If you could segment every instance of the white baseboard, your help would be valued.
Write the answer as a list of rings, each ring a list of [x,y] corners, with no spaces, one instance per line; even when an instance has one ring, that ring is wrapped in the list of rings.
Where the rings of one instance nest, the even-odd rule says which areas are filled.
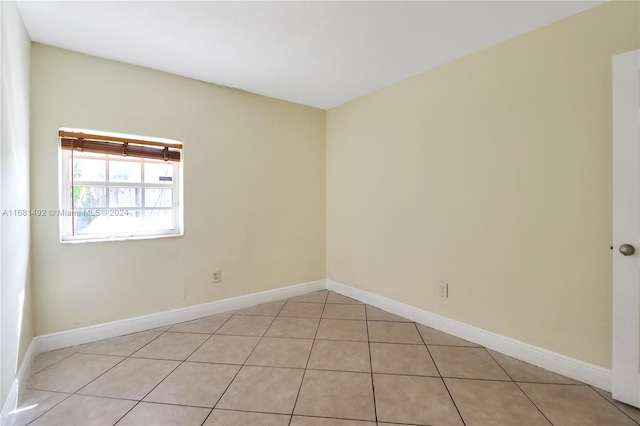
[[[326,280],[319,280],[260,292],[162,312],[89,326],[35,337],[35,354],[73,346],[165,326],[226,312],[245,308],[258,304],[265,303],[291,297],[326,288]]]
[[[611,392],[612,371],[579,360],[494,333],[387,298],[331,280],[319,280],[310,282],[236,297],[178,309],[116,321],[55,333],[35,337],[25,358],[29,365],[34,354],[96,341],[178,323],[295,296],[323,289],[328,289],[422,324],[540,367]],[[21,382],[17,379],[14,399],[19,396],[19,386]],[[3,406],[3,417],[6,412]]]
[[[602,389],[611,392],[611,382],[612,374],[610,370],[504,336],[494,333],[451,319],[381,296],[334,281],[327,279],[327,289],[355,299],[416,322],[469,341],[545,369]]]
[[[0,413],[0,425],[11,426],[13,425],[13,411],[16,409],[24,391],[29,375],[35,354],[35,342],[33,338],[25,354],[19,369],[11,387],[8,395],[2,406],[2,410]]]

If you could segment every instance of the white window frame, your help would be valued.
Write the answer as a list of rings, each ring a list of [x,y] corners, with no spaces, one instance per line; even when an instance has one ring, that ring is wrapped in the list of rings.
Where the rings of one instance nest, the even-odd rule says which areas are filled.
[[[183,226],[182,175],[183,170],[182,161],[171,161],[163,162],[158,160],[107,154],[84,153],[76,151],[64,150],[59,147],[59,208],[58,212],[59,220],[60,239],[62,243],[67,243],[132,240],[180,236],[184,235]],[[88,211],[105,210],[107,215],[127,210],[132,211],[139,211],[143,213],[160,210],[173,212],[173,229],[138,231],[116,231],[104,234],[83,234],[73,235],[73,225],[72,216],[82,210]],[[105,207],[70,210],[71,202],[71,186],[72,154],[74,159],[103,159],[105,163],[105,181],[86,181],[73,179],[73,186],[105,187]],[[141,188],[142,196],[141,207],[110,207],[109,192],[110,187],[122,187]],[[126,162],[140,164],[141,172],[140,182],[109,181],[109,166],[111,161]],[[145,163],[168,164],[173,167],[173,175],[171,184],[166,183],[160,184],[144,181]],[[173,199],[173,207],[145,207],[145,192],[146,188],[155,189],[172,189]]]

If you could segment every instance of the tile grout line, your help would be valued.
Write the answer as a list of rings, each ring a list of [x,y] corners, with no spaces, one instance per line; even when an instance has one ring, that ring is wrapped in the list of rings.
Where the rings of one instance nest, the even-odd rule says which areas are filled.
[[[205,409],[210,408],[201,406],[150,401],[142,401],[152,392],[165,381],[183,364],[187,362],[215,365],[226,365],[240,367],[214,405],[209,411],[202,424],[206,423],[211,417],[213,411],[235,380],[242,369],[246,366],[251,366],[247,362],[265,338],[309,340],[309,337],[267,336],[267,332],[278,318],[290,299],[277,300],[284,302],[276,315],[245,314],[235,311],[212,333],[170,331],[179,323],[173,324],[129,355],[125,356],[111,367],[72,393],[33,388],[27,388],[31,390],[67,395],[63,399],[32,420],[28,424],[35,422],[64,402],[75,395],[134,402],[133,406],[115,422],[119,422],[142,402],[158,405],[185,407]],[[391,345],[418,346],[423,345],[427,350],[437,372],[437,376],[431,375],[388,373],[375,373],[382,375],[439,378],[444,385],[462,421],[466,425],[459,409],[444,379],[448,378],[460,380],[486,381],[508,383],[514,383],[550,424],[553,424],[521,387],[520,383],[546,384],[562,386],[588,386],[623,414],[636,424],[639,424],[628,414],[593,387],[582,383],[560,383],[516,381],[487,349],[482,346],[438,345],[428,345],[417,324],[413,322],[422,343],[414,344],[382,341],[378,342],[371,342],[368,328],[369,322],[404,323],[410,322],[404,322],[381,320],[368,320],[367,304],[329,303],[328,299],[332,292],[328,291],[323,302],[296,302],[309,305],[322,303],[323,307],[319,318],[281,316],[285,318],[298,320],[311,319],[317,320],[316,328],[306,363],[304,368],[281,366],[255,366],[282,369],[302,370],[303,374],[289,420],[289,425],[291,425],[297,403],[307,371],[325,371],[363,373],[359,371],[336,370],[309,368],[310,358],[317,341],[346,342],[363,342],[358,340],[317,339],[322,319],[363,321],[367,330],[367,342],[369,350],[370,372],[374,402],[375,421],[378,421],[372,360],[372,343]],[[172,361],[179,361],[175,368],[169,372],[166,376],[139,400],[116,397],[79,394],[82,390],[127,360],[128,358],[137,359]],[[251,351],[242,364],[232,364],[202,361],[188,361],[188,359],[208,341],[230,320],[236,316],[241,317],[272,317],[271,321]],[[443,377],[430,351],[430,347],[442,347],[465,348],[483,348],[505,373],[509,380],[476,379],[461,377]],[[167,333],[207,335],[207,339],[200,344],[184,360],[169,360],[162,358],[141,358],[133,355]],[[363,306],[365,310],[365,320],[354,318],[323,318],[328,305],[347,306]],[[114,355],[85,352],[96,341],[92,342],[77,350],[34,374],[38,374],[60,363],[77,354],[110,357],[123,357],[119,355]],[[219,408],[221,410],[250,413],[263,413],[259,411]],[[315,418],[340,419],[337,417],[326,417],[322,415],[300,414],[302,416]],[[158,329],[150,329],[135,333],[129,333],[130,336],[139,333]],[[228,336],[245,336],[240,334],[230,334]],[[276,414],[268,411],[263,414]],[[224,315],[229,313],[221,313],[215,315]],[[185,323],[198,320],[198,319],[184,322]],[[227,336],[222,334],[218,336]]]
[[[25,426],[27,426],[31,424],[47,413],[49,412],[72,396],[74,395],[72,394],[67,394],[67,397],[66,397],[56,404],[51,407],[47,410],[39,415],[35,418],[26,424]],[[59,393],[63,393],[61,392],[56,392]]]
[[[369,323],[367,309],[366,304],[364,308],[365,310],[365,320],[367,335],[367,342],[369,354],[370,368],[370,372],[372,388],[373,395],[374,411],[375,421],[377,425],[378,419],[377,408],[375,388],[375,385],[373,373],[373,365],[372,361],[371,342],[370,338],[368,325]]]
[[[439,368],[434,359],[420,331],[415,322],[412,322],[415,328],[422,341],[424,346],[427,350],[432,361],[440,377],[439,377],[447,392],[462,422],[466,426],[466,422],[462,416],[460,411],[444,379],[443,378]]]
[[[35,375],[40,373],[58,364],[72,356],[78,353],[82,353],[80,351],[85,348],[80,348],[75,351],[52,364],[42,369],[37,372],[33,373],[30,372],[29,377],[30,378]],[[77,346],[82,346],[87,347],[91,345],[91,343],[86,344],[76,345]],[[66,348],[63,348],[59,350],[62,350]]]
[[[225,389],[215,403],[211,409],[209,413],[205,418],[201,424],[201,426],[204,425],[211,415],[216,408],[218,404],[222,399],[245,365],[247,361],[262,341],[266,334],[268,330],[273,324],[280,313],[286,304],[288,302],[289,298],[283,299],[285,302],[275,315],[270,323],[266,328],[264,332],[260,337],[256,344],[240,366],[240,367]],[[237,311],[232,315],[232,317],[236,315]],[[241,313],[237,315],[243,316]]]
[[[632,420],[636,424],[640,425],[637,421],[630,416],[623,410],[614,403],[608,399],[594,388],[594,387],[590,385],[586,385],[589,386],[595,392],[603,398],[626,416]],[[637,407],[632,407],[635,408]]]
[[[312,353],[315,346],[316,339],[320,326],[322,320],[322,316],[326,307],[329,294],[329,291],[327,291],[325,299],[320,317],[318,321],[318,325],[315,332],[312,342],[312,345],[308,355],[303,374],[292,410],[290,416],[288,425],[290,426],[292,421],[297,403],[299,398],[309,362]]]
[[[129,357],[123,357],[122,359],[111,367],[106,370],[87,383],[81,386],[80,388],[73,392],[71,396],[77,395],[80,396],[87,396],[92,397],[92,395],[87,395],[79,394],[78,392],[99,378],[119,365],[127,359]],[[100,355],[95,355],[98,356],[102,356]],[[46,411],[49,412],[50,410]]]
[[[484,348],[486,352],[498,365],[505,373],[511,380],[516,386],[542,415],[549,423],[550,425],[554,425],[549,418],[545,414],[529,396],[520,386],[500,363],[491,353],[490,351]]]
[[[182,365],[186,360],[210,338],[207,338],[190,354],[183,360],[179,362],[174,369],[173,369],[148,392],[140,399],[125,413],[112,425],[115,425],[123,419],[127,415],[133,410],[154,390],[168,377]],[[178,324],[174,324],[155,338],[150,341],[141,347],[125,358],[126,359],[132,358],[133,359],[150,359],[148,358],[138,358],[131,356],[133,355],[165,334],[174,326],[181,323],[176,323]],[[229,319],[233,317],[233,314],[223,322],[214,332],[224,325]],[[165,361],[180,361],[176,360],[158,359]]]
[[[277,315],[276,319],[280,318],[304,320],[320,320],[325,319],[329,320],[370,322],[377,323],[381,322],[393,324],[411,324],[408,322],[373,320],[364,320],[356,319],[334,318],[308,317],[297,316],[296,317]],[[418,343],[395,342],[373,341],[372,343],[395,345],[416,346],[422,346],[426,345],[432,347],[469,348],[479,349],[484,347],[481,346],[442,344],[434,344],[430,343],[426,344],[424,342]],[[264,335],[264,337],[279,339],[289,339],[308,340],[312,337],[273,336]],[[349,342],[364,342],[361,340],[337,339],[319,338],[320,341]],[[173,331],[171,333],[190,334],[205,334],[211,336],[213,334],[205,333]],[[214,334],[218,336],[233,336],[260,337],[258,336],[250,336],[230,334]],[[240,314],[238,315],[245,316],[272,317],[272,315],[250,315]],[[96,355],[102,355],[104,354],[83,353],[83,354]],[[158,358],[147,358],[150,359],[160,359]],[[137,359],[141,357],[133,357]],[[104,355],[105,356],[112,356],[110,355]]]
[[[211,415],[213,411],[226,392],[238,375],[243,366],[241,364],[234,376],[230,381],[228,385],[225,388],[225,389],[215,403],[211,408],[209,412],[201,424],[201,426],[204,425]]]
[[[82,395],[76,393],[121,363],[130,356],[125,356],[122,360],[87,383],[74,392],[67,395],[69,396],[58,403],[48,409],[30,422],[27,424],[31,424],[41,417],[43,416],[65,401],[69,398],[74,395]],[[93,342],[88,344],[83,348],[82,348],[54,364],[52,366],[64,360],[75,354],[80,353],[87,355],[106,356],[110,356],[119,357],[121,356],[115,355],[94,354],[81,352],[84,348],[90,347],[92,343],[97,343]],[[165,333],[168,329],[162,332],[141,347],[134,351],[132,354],[136,352],[158,338]],[[50,366],[35,374],[37,374],[45,370],[51,366]],[[150,331],[154,329],[141,331]],[[30,389],[36,390],[40,390],[32,388]],[[81,396],[87,396],[86,394]],[[135,333],[129,333],[132,334],[137,334]],[[121,336],[115,336],[118,337],[123,337]]]
[[[131,399],[123,399],[130,401],[137,401],[133,407],[118,420],[119,421],[138,405],[141,402],[158,386],[181,365],[188,360],[188,358],[213,336],[218,334],[214,334],[227,323],[230,319],[236,315],[243,316],[252,316],[269,317],[272,315],[245,315],[235,310],[221,325],[217,327],[213,334],[209,333],[170,331],[175,325],[191,321],[187,321],[171,325],[165,330],[145,344],[123,359],[112,367],[95,378],[83,386],[77,391],[72,394],[69,394],[70,396],[75,394],[82,395],[77,393],[85,387],[115,367],[129,358],[134,359],[161,360],[165,361],[168,359],[160,358],[145,358],[133,356],[138,352],[145,347],[168,332],[184,334],[192,334],[207,335],[210,337],[201,344],[184,360],[169,360],[172,361],[180,361],[178,365],[143,397],[139,400]],[[313,340],[314,344],[316,340],[326,340],[340,342],[362,342],[360,341],[325,339],[316,339],[320,323],[323,318],[324,310],[328,304],[331,305],[328,301],[329,292],[327,292],[327,296],[323,305],[323,309],[320,315],[320,318],[294,317],[290,317],[282,316],[285,318],[308,319],[318,319],[318,325]],[[368,335],[368,321],[366,318],[366,304],[347,304],[343,303],[341,304],[334,304],[332,305],[347,306],[362,306],[365,310],[365,320],[354,320],[357,321],[363,321],[367,330],[367,341],[370,353],[370,343]],[[247,365],[246,362],[266,335],[266,330],[256,345],[247,358],[244,363],[240,365],[240,370],[243,366]],[[284,299],[285,302],[267,328],[268,329],[278,317],[282,317],[280,314],[289,299]],[[332,370],[308,369],[312,371],[325,371],[350,372],[343,370]],[[90,354],[89,354],[87,355],[108,356],[121,357],[121,355]],[[122,400],[122,398],[103,396],[95,396],[97,397]],[[297,302],[295,303],[317,304],[321,304],[318,302]],[[272,368],[295,369],[299,369],[292,367],[270,367]],[[380,321],[376,320],[373,322],[381,322],[396,323],[393,321]],[[238,371],[230,383],[227,389],[233,381],[239,372]],[[311,350],[307,360],[307,366],[310,359]],[[220,364],[218,363],[201,362],[199,363],[216,364]],[[373,373],[370,371],[373,387]],[[338,320],[349,320],[344,318],[335,318]],[[164,405],[183,405],[181,404],[172,404],[168,403]],[[395,344],[392,342],[382,342],[380,343]],[[408,345],[412,345],[416,346],[420,344],[405,344]],[[375,408],[375,393],[374,396],[374,410]],[[229,313],[222,313],[218,315],[224,315]],[[237,364],[225,364],[228,365],[239,365]],[[298,397],[301,388],[300,386],[298,393]],[[305,367],[304,372],[309,368]],[[207,419],[213,410],[212,408]],[[363,373],[358,371],[353,373]],[[415,375],[418,377],[424,377],[426,376],[421,376]],[[370,354],[370,363],[371,361],[371,352]],[[202,409],[207,407],[198,407]],[[137,333],[129,333],[133,335]],[[222,397],[222,395],[218,400],[218,402]],[[76,353],[80,352],[82,350],[75,352]],[[290,420],[292,419],[293,413],[292,414]],[[233,336],[240,336],[234,334]],[[85,396],[91,396],[90,394]],[[46,412],[42,414],[43,416]],[[74,355],[72,354],[68,356]],[[198,320],[191,320],[196,321]],[[297,404],[297,397],[296,402]]]

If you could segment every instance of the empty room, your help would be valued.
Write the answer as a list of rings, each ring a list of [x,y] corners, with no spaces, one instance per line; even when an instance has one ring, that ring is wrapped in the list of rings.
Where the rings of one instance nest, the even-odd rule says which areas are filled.
[[[640,425],[640,30],[640,1],[230,1],[0,1],[0,425],[271,425],[277,426],[502,425]]]

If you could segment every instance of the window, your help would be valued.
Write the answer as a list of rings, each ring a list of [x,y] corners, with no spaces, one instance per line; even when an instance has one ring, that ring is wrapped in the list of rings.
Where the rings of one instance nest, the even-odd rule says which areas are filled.
[[[182,235],[182,211],[180,179],[181,175],[181,157],[182,144],[177,141],[64,129],[59,130],[60,141],[60,206],[59,210],[61,241],[79,241],[142,238],[175,235]]]

